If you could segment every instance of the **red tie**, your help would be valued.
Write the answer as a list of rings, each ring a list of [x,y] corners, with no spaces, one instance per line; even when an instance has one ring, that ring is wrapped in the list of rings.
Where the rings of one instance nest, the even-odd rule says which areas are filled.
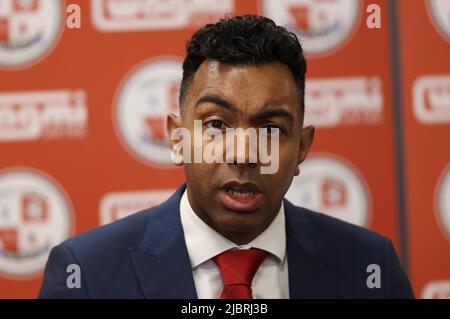
[[[214,257],[215,262],[219,268],[224,282],[224,287],[220,296],[220,299],[252,299],[251,284],[254,276],[260,265],[267,256],[267,252],[257,249],[252,248],[247,250],[241,250],[235,249],[226,251]]]

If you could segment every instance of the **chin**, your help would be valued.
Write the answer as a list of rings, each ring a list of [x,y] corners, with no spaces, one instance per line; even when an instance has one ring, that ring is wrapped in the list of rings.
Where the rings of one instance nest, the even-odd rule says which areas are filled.
[[[249,215],[255,212],[248,212],[244,213],[240,212],[233,212],[227,211],[226,213],[222,213],[227,217],[223,217],[217,220],[217,225],[224,230],[242,233],[252,232],[259,226],[257,222]]]

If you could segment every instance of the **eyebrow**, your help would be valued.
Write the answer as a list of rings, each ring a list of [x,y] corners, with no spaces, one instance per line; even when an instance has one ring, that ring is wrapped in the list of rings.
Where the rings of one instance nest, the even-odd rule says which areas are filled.
[[[257,121],[265,120],[269,118],[279,116],[284,117],[291,123],[295,121],[294,117],[292,113],[282,108],[276,108],[272,109],[268,109],[261,112],[253,116],[252,115],[252,120]],[[233,112],[237,112],[237,107],[231,102],[226,100],[218,95],[213,94],[209,94],[201,97],[199,99],[194,106],[196,107],[201,104],[206,103],[212,103],[224,108]]]
[[[259,113],[252,117],[256,120],[264,120],[272,117],[276,117],[278,116],[285,117],[290,123],[294,122],[294,117],[291,112],[281,108],[277,108],[275,109],[271,109],[265,110]]]
[[[212,103],[229,110],[233,112],[236,112],[237,110],[236,106],[232,103],[228,101],[217,95],[208,94],[210,95],[205,95],[201,97],[200,98],[196,103],[195,106],[196,107],[201,104],[206,103]]]

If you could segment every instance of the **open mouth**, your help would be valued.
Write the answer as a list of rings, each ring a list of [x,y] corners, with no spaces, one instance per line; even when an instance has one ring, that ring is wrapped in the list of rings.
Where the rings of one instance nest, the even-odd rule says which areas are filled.
[[[239,198],[247,198],[253,196],[254,194],[253,192],[249,192],[241,190],[231,189],[227,190],[232,196]]]
[[[256,209],[261,205],[262,201],[262,193],[260,189],[256,184],[249,182],[242,183],[237,181],[232,181],[224,184],[219,192],[219,196],[223,205],[230,210],[237,211],[252,211]]]

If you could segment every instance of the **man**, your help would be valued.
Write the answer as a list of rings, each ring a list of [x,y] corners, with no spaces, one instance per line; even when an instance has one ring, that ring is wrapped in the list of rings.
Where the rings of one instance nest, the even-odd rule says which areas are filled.
[[[46,266],[44,279],[39,296],[43,298],[412,298],[413,294],[390,240],[373,232],[294,205],[283,198],[313,142],[314,127],[303,127],[306,61],[296,36],[266,17],[246,15],[222,20],[212,25],[207,25],[196,32],[188,43],[180,92],[180,115],[169,114],[168,119],[168,132],[171,137],[181,128],[194,133],[196,121],[201,121],[202,131],[210,129],[220,134],[235,128],[264,130],[267,137],[276,137],[270,147],[277,148],[278,170],[269,174],[261,174],[262,162],[249,160],[249,152],[244,152],[244,161],[237,157],[243,151],[238,149],[223,162],[190,161],[186,153],[194,150],[196,146],[174,154],[177,163],[184,166],[186,182],[163,204],[70,239],[52,249]],[[66,267],[72,264],[79,265],[82,279],[76,288],[68,288]],[[245,149],[254,147],[245,139]],[[174,150],[177,142],[171,138],[171,145]]]

